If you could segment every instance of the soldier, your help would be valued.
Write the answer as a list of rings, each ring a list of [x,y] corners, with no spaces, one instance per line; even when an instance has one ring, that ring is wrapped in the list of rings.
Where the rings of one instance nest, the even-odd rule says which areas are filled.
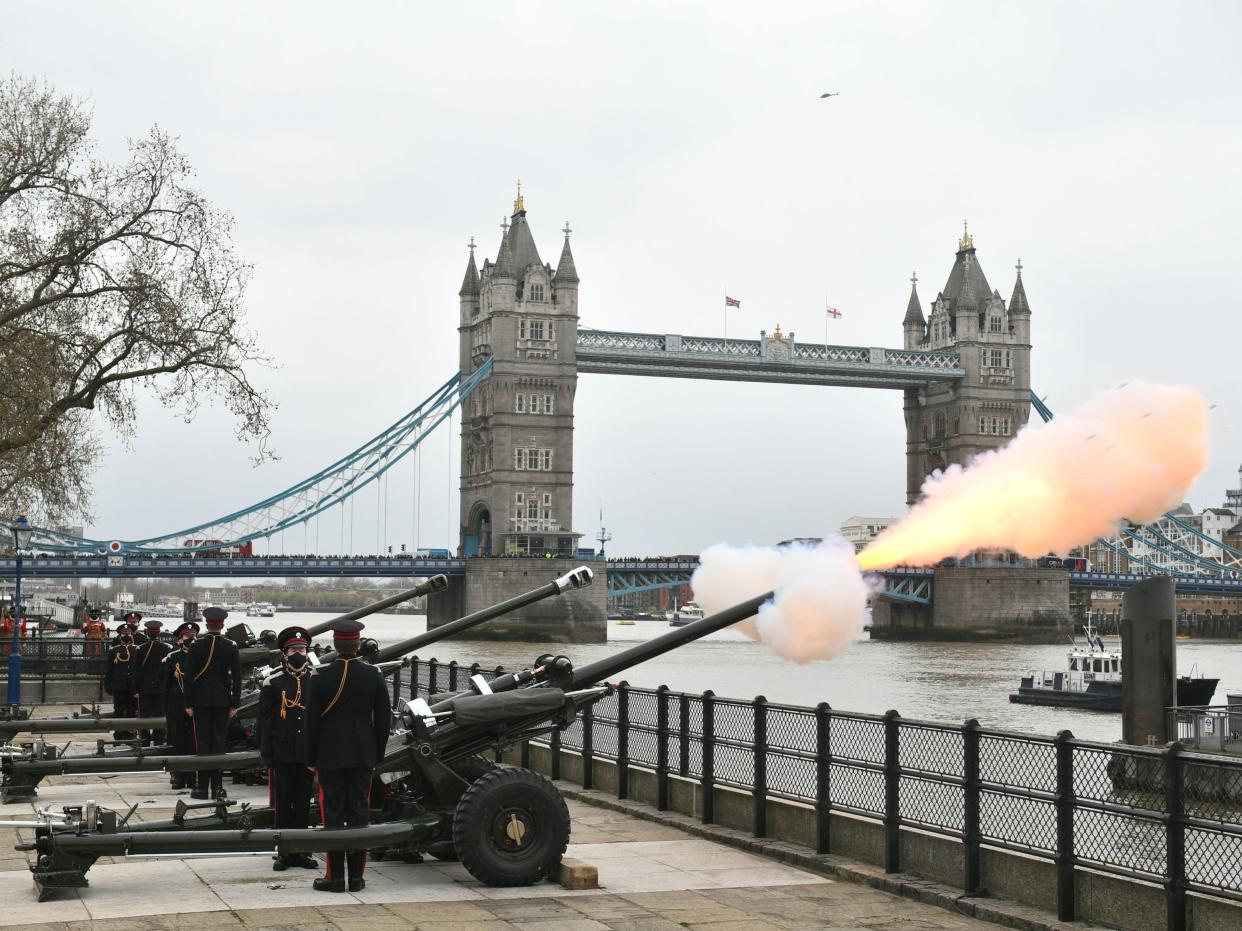
[[[150,619],[143,622],[146,642],[137,648],[137,712],[139,717],[163,717],[165,712],[162,676],[162,661],[171,651],[171,647],[158,639],[164,622],[157,619]],[[158,727],[140,732],[143,746],[165,743],[165,731]]]
[[[320,787],[320,809],[325,829],[365,826],[369,823],[369,792],[373,771],[386,746],[391,722],[391,706],[384,679],[379,670],[358,660],[363,623],[344,619],[333,625],[334,643],[338,656],[336,661],[318,670],[310,683],[306,712],[306,756],[315,767]],[[313,881],[316,891],[346,892],[346,874],[341,860],[347,861],[349,892],[363,890],[366,850],[328,852],[326,876]]]
[[[228,611],[213,607],[202,610],[208,634],[192,643],[186,656],[185,709],[190,717],[198,756],[220,754],[226,752],[226,736],[230,719],[236,715],[240,700],[241,673],[239,651],[234,643],[221,635]],[[223,771],[217,770],[198,770],[197,786],[191,794],[194,799],[207,799],[209,782],[214,799],[226,798],[223,787]]]
[[[133,641],[135,630],[132,624],[122,623],[117,627],[117,643],[109,649],[104,661],[103,690],[113,698],[113,715],[118,718],[133,718],[136,712],[136,659],[137,651]],[[119,730],[113,733],[116,740],[133,739],[133,731]]]
[[[190,645],[201,629],[195,622],[185,622],[176,629],[174,636],[176,647],[167,654],[161,663],[160,672],[167,729],[167,737],[175,755],[184,756],[193,754],[195,750],[191,720],[186,713],[185,690],[186,673],[185,669]],[[195,778],[192,773],[179,773],[170,774],[170,786],[174,789],[195,789]]]
[[[262,687],[257,721],[262,765],[267,769],[270,801],[274,811],[273,828],[308,828],[313,774],[307,763],[304,729],[306,692],[312,680],[308,663],[309,632],[302,627],[294,626],[282,630],[276,639],[283,656],[283,671],[269,679]],[[306,852],[274,857],[274,870],[282,871],[293,865],[315,869],[319,864]]]

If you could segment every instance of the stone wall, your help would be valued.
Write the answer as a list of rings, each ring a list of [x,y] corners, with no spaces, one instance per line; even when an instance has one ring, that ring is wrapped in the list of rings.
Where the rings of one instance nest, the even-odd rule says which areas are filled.
[[[932,605],[927,607],[878,596],[873,601],[871,638],[895,640],[1002,640],[1032,642],[1061,642],[1072,630],[1069,602],[1068,573],[1063,569],[1037,569],[1012,567],[968,568],[937,568],[934,575]]]
[[[602,642],[606,641],[606,567],[602,560],[532,558],[474,558],[466,560],[466,576],[450,578],[448,590],[429,599],[428,625],[430,629],[537,588],[581,565],[588,565],[595,573],[594,583],[587,588],[548,598],[522,609],[484,623],[460,638],[558,643]]]

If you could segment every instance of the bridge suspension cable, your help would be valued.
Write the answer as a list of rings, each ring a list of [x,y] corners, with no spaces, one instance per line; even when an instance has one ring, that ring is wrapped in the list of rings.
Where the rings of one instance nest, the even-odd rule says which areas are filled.
[[[37,531],[31,546],[49,552],[174,553],[224,549],[267,537],[318,516],[334,506],[343,505],[364,488],[378,481],[386,472],[412,452],[471,395],[492,371],[490,359],[464,379],[457,373],[410,412],[353,451],[305,479],[250,506],[216,519],[175,532],[137,540],[102,540],[76,536],[46,529]],[[350,524],[351,547],[353,534],[353,509],[351,505]]]

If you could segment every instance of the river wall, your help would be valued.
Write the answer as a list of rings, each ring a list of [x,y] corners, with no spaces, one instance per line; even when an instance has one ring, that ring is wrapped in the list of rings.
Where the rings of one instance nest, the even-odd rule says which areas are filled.
[[[872,639],[909,640],[1004,641],[1038,643],[1062,642],[1072,629],[1069,601],[1068,573],[1063,569],[1039,569],[1008,567],[967,568],[963,567],[936,568],[933,578],[933,598],[930,607],[879,595],[872,601]]]

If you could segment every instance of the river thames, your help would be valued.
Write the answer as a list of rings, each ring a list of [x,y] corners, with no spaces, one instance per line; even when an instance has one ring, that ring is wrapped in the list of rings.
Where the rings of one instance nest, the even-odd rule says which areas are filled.
[[[781,658],[742,635],[728,629],[627,670],[621,677],[633,685],[653,687],[663,684],[676,691],[701,692],[710,688],[722,697],[749,699],[761,694],[772,702],[812,706],[824,700],[837,710],[878,713],[894,708],[905,716],[956,724],[974,716],[983,726],[1049,735],[1066,728],[1082,739],[1112,741],[1120,739],[1121,714],[1012,704],[1008,700],[1023,672],[1064,669],[1067,645],[860,641],[837,660],[799,665]],[[667,623],[654,621],[623,625],[609,621],[607,644],[549,645],[482,640],[442,641],[419,653],[420,658],[525,668],[542,652],[564,653],[579,665],[608,656],[670,630]],[[1221,679],[1212,703],[1224,705],[1227,693],[1242,694],[1242,641],[1178,641],[1178,662],[1180,674],[1197,673]],[[424,632],[424,615],[387,615],[368,619],[366,634],[386,644]],[[247,618],[253,630],[325,621],[325,614],[281,612],[274,618]]]

